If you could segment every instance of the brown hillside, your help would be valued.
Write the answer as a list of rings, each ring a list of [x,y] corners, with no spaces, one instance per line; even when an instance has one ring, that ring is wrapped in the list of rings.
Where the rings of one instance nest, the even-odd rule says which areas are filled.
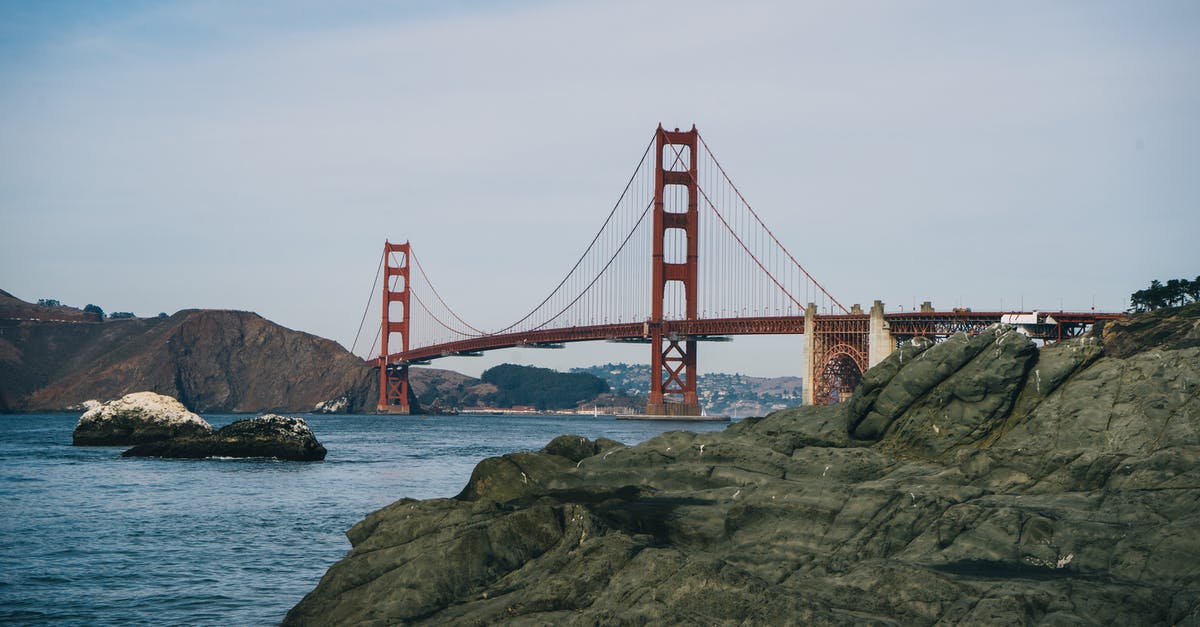
[[[0,292],[0,321],[30,320],[43,321],[74,322],[101,322],[100,314],[85,312],[80,309],[68,306],[49,307],[26,302],[1,289]]]
[[[74,407],[88,399],[107,400],[135,391],[148,390],[176,397],[195,412],[311,411],[317,403],[347,396],[350,411],[360,411],[374,400],[375,388],[369,365],[334,342],[308,334],[287,329],[250,312],[202,310],[185,310],[167,318],[112,320],[101,323],[71,323],[7,319],[0,328],[0,411],[51,411]]]

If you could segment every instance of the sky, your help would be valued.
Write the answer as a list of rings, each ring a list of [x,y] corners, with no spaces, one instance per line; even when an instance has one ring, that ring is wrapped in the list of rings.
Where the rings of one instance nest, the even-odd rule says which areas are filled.
[[[443,297],[476,326],[499,328],[518,318],[550,292],[600,227],[656,126],[697,127],[747,199],[796,258],[843,303],[883,301],[891,311],[930,299],[939,308],[1124,311],[1130,293],[1156,280],[1200,275],[1200,4],[1193,2],[542,2],[408,2],[0,1],[0,288],[31,302],[41,298],[145,315],[196,307],[250,310],[285,326],[354,345],[384,241],[411,241]],[[797,338],[743,338],[700,348],[700,369],[766,376],[796,375],[800,364]],[[612,361],[647,362],[648,347],[586,342],[557,351],[518,349],[434,362],[472,375],[502,361],[564,368]],[[379,313],[371,312],[355,350],[364,354]]]

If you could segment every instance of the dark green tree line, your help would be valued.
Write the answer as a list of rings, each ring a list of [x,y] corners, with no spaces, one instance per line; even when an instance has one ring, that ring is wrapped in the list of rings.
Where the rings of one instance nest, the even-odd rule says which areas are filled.
[[[1136,291],[1130,297],[1132,311],[1138,312],[1158,309],[1166,307],[1177,306],[1200,301],[1200,275],[1193,280],[1183,279],[1170,279],[1164,284],[1158,280],[1152,280],[1148,288]]]
[[[581,401],[593,399],[599,394],[610,391],[607,382],[593,375],[584,373],[562,373],[550,369],[509,364],[502,364],[482,372],[481,379],[496,386],[495,404],[499,407],[509,407],[523,405],[532,406],[538,409],[572,409]]]

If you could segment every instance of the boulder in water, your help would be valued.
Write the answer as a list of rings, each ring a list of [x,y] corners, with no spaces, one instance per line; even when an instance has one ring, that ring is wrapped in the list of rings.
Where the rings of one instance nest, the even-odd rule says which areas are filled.
[[[171,397],[147,391],[134,393],[89,409],[81,416],[73,433],[73,446],[126,446],[183,437],[193,437],[209,435],[213,430],[210,424],[187,409],[182,403]]]
[[[317,439],[303,418],[270,414],[236,421],[223,427],[214,433],[193,437],[186,437],[143,444],[125,451],[122,455],[128,457],[203,458],[212,457],[268,457],[292,461],[319,461],[325,458],[327,451]]]

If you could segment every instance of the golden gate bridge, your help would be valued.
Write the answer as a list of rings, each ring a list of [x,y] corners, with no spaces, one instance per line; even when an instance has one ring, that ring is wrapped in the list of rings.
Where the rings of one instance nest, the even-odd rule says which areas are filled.
[[[867,312],[856,305],[846,308],[796,260],[748,203],[695,128],[667,130],[659,125],[614,206],[586,249],[547,296],[523,316],[504,328],[484,330],[466,321],[441,297],[410,243],[385,242],[382,260],[381,321],[378,338],[379,412],[409,414],[409,367],[443,357],[477,355],[485,351],[524,346],[555,348],[574,341],[644,342],[650,346],[651,375],[646,415],[682,418],[701,415],[696,386],[698,344],[739,335],[803,334],[804,345],[801,377],[805,404],[828,404],[847,397],[866,369],[885,359],[901,342],[919,336],[941,339],[958,332],[973,333],[998,322],[1012,322],[1032,337],[1051,342],[1078,335],[1098,321],[1123,315],[1089,312],[974,312],[960,308],[942,313],[925,304],[919,311],[886,313],[878,300]]]

